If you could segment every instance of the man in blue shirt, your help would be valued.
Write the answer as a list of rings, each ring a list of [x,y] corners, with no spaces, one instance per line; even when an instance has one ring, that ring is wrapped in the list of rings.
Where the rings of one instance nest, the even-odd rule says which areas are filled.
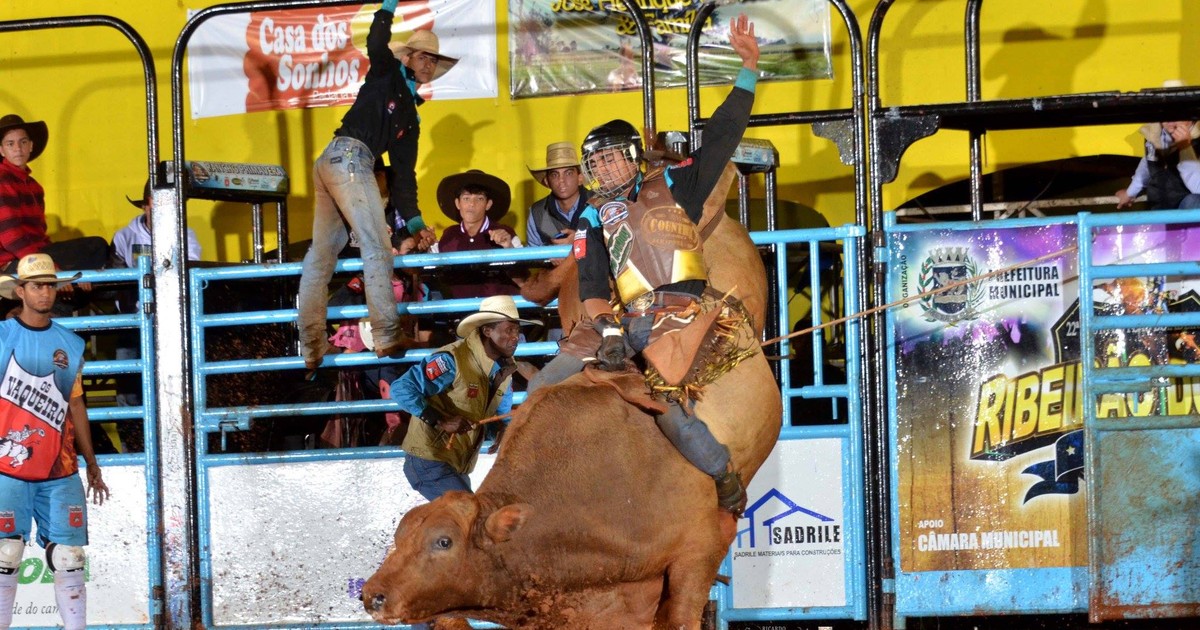
[[[518,369],[513,359],[521,334],[520,325],[541,323],[520,318],[512,296],[501,295],[484,298],[478,311],[463,319],[456,331],[461,339],[441,348],[412,367],[391,384],[390,397],[413,417],[402,444],[406,454],[403,473],[411,486],[431,501],[451,490],[472,491],[468,475],[474,468],[487,428],[478,422],[492,416],[508,414],[512,407],[511,375]]]

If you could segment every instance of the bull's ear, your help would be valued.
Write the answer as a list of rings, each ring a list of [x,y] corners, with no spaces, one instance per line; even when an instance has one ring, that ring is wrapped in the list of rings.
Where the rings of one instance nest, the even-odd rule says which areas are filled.
[[[529,503],[517,503],[503,506],[488,517],[485,524],[485,530],[490,539],[497,544],[508,541],[533,513],[534,509]]]

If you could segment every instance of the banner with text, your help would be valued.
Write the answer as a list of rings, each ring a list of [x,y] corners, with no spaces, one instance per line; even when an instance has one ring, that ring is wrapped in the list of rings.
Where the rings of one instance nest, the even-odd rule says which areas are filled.
[[[897,472],[901,569],[906,572],[1087,566],[1088,556],[1082,418],[1077,254],[1072,251],[908,303],[894,311]],[[1075,245],[1078,235],[1073,224],[1038,227],[893,234],[890,297],[896,301],[992,271],[1020,264]],[[1093,247],[1097,265],[1196,260],[1200,254],[1200,230],[1194,227],[1134,226],[1099,233]],[[1097,314],[1131,314],[1200,310],[1196,283],[1160,277],[1097,281],[1090,291]],[[1159,329],[1099,331],[1092,342],[1101,365],[1145,365],[1195,361],[1200,355],[1191,333]],[[1173,384],[1151,392],[1101,395],[1096,401],[1098,417],[1122,418],[1134,415],[1196,413],[1192,384],[1177,378]]]
[[[350,105],[354,100],[369,68],[365,39],[378,4],[367,4],[220,15],[201,24],[188,45],[188,66],[192,119],[249,112]],[[428,0],[399,5],[392,26],[392,42],[404,42],[414,30],[431,30],[439,37],[440,53],[461,60],[449,73],[420,89],[425,99],[495,98],[497,94],[496,24],[494,3],[471,0]]]
[[[619,0],[515,0],[509,3],[510,94],[514,98],[642,89],[641,50],[635,22]],[[760,77],[768,79],[831,78],[829,11],[827,0],[761,0],[716,8],[704,25],[700,40],[700,80],[702,84],[731,84],[742,64],[728,44],[729,22],[743,12],[753,21],[761,52]],[[651,29],[656,84],[657,88],[683,86],[686,82],[686,50],[688,35],[702,0],[636,0]]]

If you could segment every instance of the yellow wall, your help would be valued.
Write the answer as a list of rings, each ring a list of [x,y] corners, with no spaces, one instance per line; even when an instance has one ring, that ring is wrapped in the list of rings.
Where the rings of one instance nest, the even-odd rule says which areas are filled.
[[[51,141],[45,153],[31,167],[46,189],[52,237],[59,239],[81,234],[109,237],[136,213],[123,198],[139,194],[145,171],[145,105],[139,67],[130,45],[112,29],[91,28],[0,34],[0,111],[48,121]],[[1200,80],[1195,69],[1181,60],[1196,58],[1198,44],[1183,37],[1183,0],[1132,3],[1107,0],[1059,0],[1049,11],[1044,0],[1008,0],[983,4],[983,92],[989,98],[1156,87],[1165,79]],[[545,194],[529,177],[524,165],[542,160],[546,143],[581,139],[592,126],[616,115],[641,122],[641,93],[511,100],[506,96],[508,83],[506,6],[499,2],[499,99],[435,102],[423,107],[423,141],[418,170],[421,206],[430,224],[446,225],[433,197],[437,182],[448,173],[478,167],[505,178],[513,187],[515,209]],[[292,177],[290,221],[292,241],[310,237],[311,161],[323,148],[345,109],[338,108],[240,115],[185,122],[187,158],[282,164]],[[961,0],[896,0],[881,38],[884,105],[960,100],[964,95]],[[171,152],[169,60],[187,11],[216,3],[167,0],[108,0],[104,2],[47,2],[43,0],[2,0],[0,21],[77,14],[108,14],[129,22],[153,48],[159,75],[160,153],[167,158]],[[751,129],[750,136],[771,139],[781,152],[780,196],[821,210],[834,225],[853,220],[851,170],[839,163],[834,146],[805,128]],[[1131,127],[993,133],[987,144],[987,168],[1093,153],[1138,153]],[[885,188],[885,209],[947,181],[966,176],[966,135],[945,131],[910,148],[895,183]],[[849,107],[848,42],[839,16],[833,13],[834,80],[760,84],[756,113]],[[242,206],[196,201],[188,205],[188,222],[197,232],[209,260],[236,260],[250,256],[250,217]],[[659,128],[682,129],[686,124],[685,91],[672,88],[658,92]],[[875,2],[855,0],[850,3],[865,34]],[[706,88],[700,98],[706,115],[717,105],[727,88]]]

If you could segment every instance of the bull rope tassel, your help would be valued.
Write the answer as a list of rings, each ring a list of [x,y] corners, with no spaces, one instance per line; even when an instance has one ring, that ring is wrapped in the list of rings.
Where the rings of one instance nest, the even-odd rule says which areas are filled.
[[[946,285],[941,287],[922,292],[903,299],[878,306],[815,326],[810,327],[764,341],[760,345],[764,347],[779,342],[867,316],[937,294],[961,287],[1016,269],[1052,259],[1077,250],[1077,246],[1073,245],[1041,256]]]
[[[504,420],[510,418],[515,412],[511,411],[504,414],[500,414],[485,418],[473,424],[476,426]],[[449,436],[446,442],[445,448],[450,449],[456,441],[457,435],[452,433]]]

